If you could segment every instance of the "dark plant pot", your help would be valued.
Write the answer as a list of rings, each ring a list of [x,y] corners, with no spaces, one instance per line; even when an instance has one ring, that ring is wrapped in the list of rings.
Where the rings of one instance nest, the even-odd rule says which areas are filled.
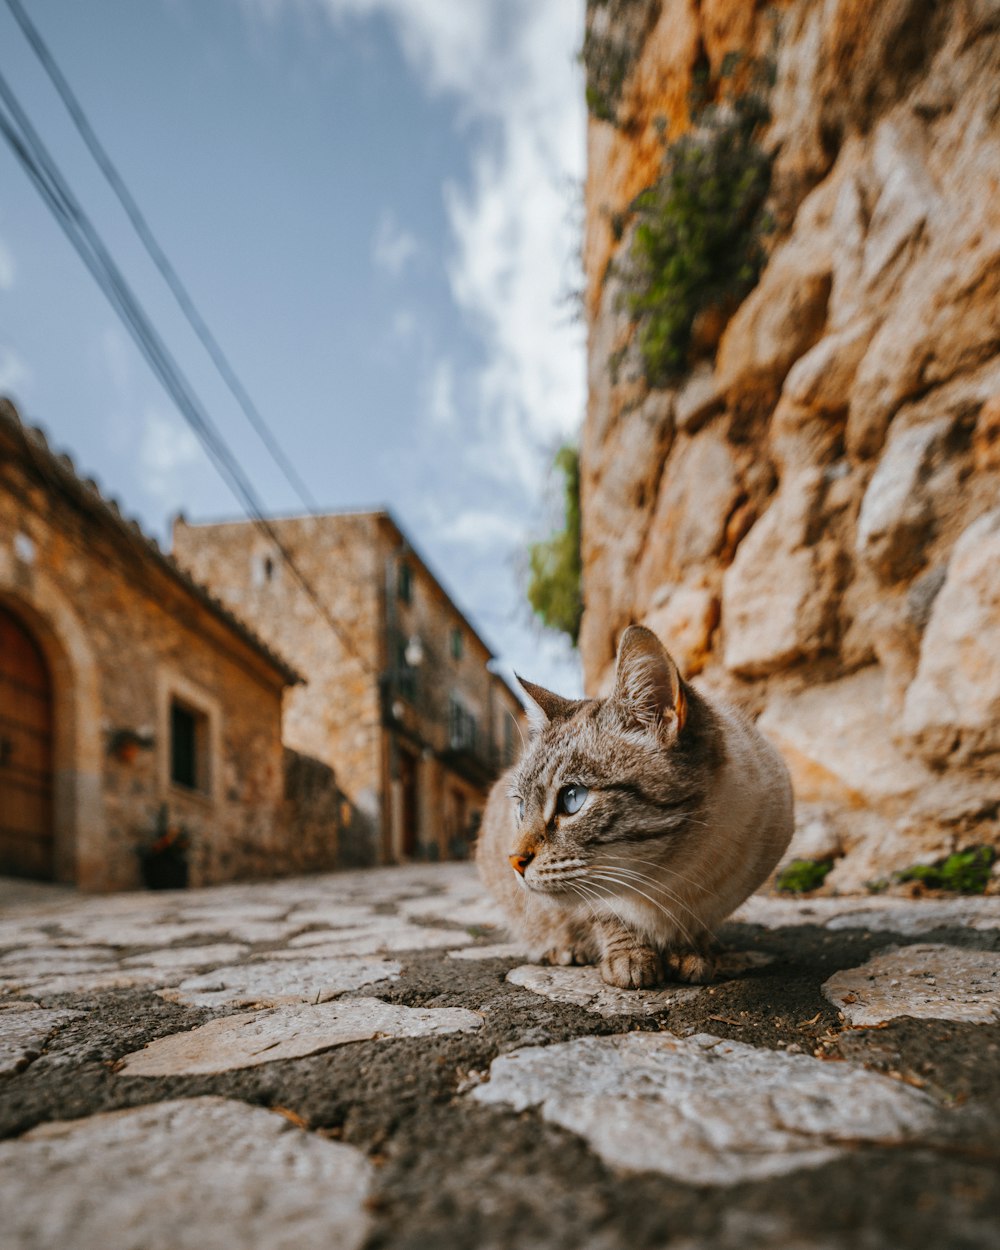
[[[150,890],[183,889],[188,887],[189,869],[186,858],[174,855],[152,855],[141,858],[141,872],[144,885]]]

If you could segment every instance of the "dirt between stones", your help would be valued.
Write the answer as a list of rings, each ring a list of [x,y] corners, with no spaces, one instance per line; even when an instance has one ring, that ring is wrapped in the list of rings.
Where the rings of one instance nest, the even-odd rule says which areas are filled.
[[[726,946],[770,954],[772,962],[718,985],[660,1017],[606,1017],[545,998],[504,981],[517,959],[453,960],[442,951],[396,954],[403,974],[342,996],[372,995],[408,1007],[465,1007],[481,1013],[484,1025],[475,1033],[357,1043],[303,1058],[209,1076],[160,1078],[117,1075],[116,1062],[149,1042],[235,1011],[183,1008],[139,989],[51,997],[43,1005],[87,1010],[87,1018],[65,1024],[42,1055],[0,1085],[0,1134],[10,1138],[42,1122],[181,1097],[215,1094],[270,1108],[283,1108],[315,1132],[360,1148],[376,1165],[369,1250],[452,1247],[485,1250],[520,1247],[614,1250],[618,1247],[816,1247],[855,1246],[862,1228],[866,1247],[994,1247],[1000,1237],[996,1200],[1000,1152],[1000,1026],[900,1019],[880,1028],[847,1028],[820,988],[834,970],[859,966],[888,943],[938,942],[997,950],[1000,931],[946,930],[911,938],[854,930],[831,931],[809,924],[777,929],[730,924],[721,935]],[[684,1184],[653,1173],[620,1174],[605,1166],[580,1137],[548,1123],[536,1109],[519,1113],[475,1104],[461,1093],[486,1075],[493,1059],[514,1049],[633,1030],[697,1033],[864,1064],[923,1089],[948,1112],[938,1139],[901,1146],[851,1145],[835,1161],[768,1180],[716,1189]]]

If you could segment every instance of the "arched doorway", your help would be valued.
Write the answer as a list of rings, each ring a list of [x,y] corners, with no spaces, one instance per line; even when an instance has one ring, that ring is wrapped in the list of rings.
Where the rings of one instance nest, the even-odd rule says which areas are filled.
[[[0,873],[49,880],[55,877],[55,845],[53,823],[53,696],[51,675],[44,654],[23,621],[0,604]]]

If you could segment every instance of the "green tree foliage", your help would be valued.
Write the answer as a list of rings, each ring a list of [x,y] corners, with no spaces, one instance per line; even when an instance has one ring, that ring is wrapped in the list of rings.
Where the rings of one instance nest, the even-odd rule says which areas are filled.
[[[529,550],[529,573],[527,596],[532,609],[547,627],[567,634],[576,646],[583,609],[582,582],[579,454],[575,447],[563,446],[555,456],[554,467],[563,475],[564,493],[564,528],[547,539],[531,543]]]
[[[667,147],[662,176],[632,203],[638,218],[625,277],[626,307],[638,325],[639,342],[647,379],[652,386],[665,385],[687,369],[693,322],[700,311],[713,307],[735,307],[755,285],[764,259],[761,237],[765,227],[764,203],[770,184],[770,159],[754,142],[755,129],[767,118],[767,108],[760,96],[749,93],[722,106],[705,109],[694,130]]]

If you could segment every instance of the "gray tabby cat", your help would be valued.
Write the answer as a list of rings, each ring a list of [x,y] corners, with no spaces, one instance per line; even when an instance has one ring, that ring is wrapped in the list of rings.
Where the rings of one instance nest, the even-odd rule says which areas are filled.
[[[764,881],[788,845],[793,825],[791,784],[783,760],[761,734],[734,711],[712,703],[683,681],[663,645],[650,630],[633,625],[624,632],[619,649],[614,693],[606,699],[567,700],[522,680],[522,685],[538,709],[538,721],[521,761],[495,784],[485,811],[477,857],[480,875],[508,914],[515,936],[527,943],[532,958],[555,964],[598,963],[604,981],[619,987],[649,987],[671,977],[695,982],[712,979],[710,947],[714,928]]]

